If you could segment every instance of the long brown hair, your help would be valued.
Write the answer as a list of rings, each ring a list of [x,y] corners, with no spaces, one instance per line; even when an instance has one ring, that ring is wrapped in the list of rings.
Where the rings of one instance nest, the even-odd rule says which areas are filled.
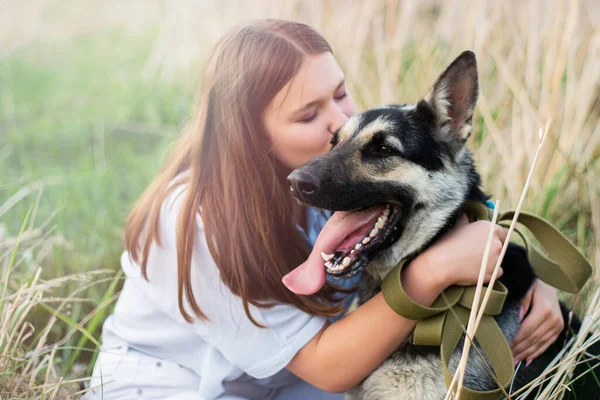
[[[191,322],[192,318],[183,305],[184,296],[196,316],[201,319],[207,318],[196,302],[191,283],[191,264],[193,244],[196,237],[196,218],[201,214],[208,246],[223,281],[233,293],[242,297],[246,313],[252,322],[259,325],[250,313],[249,304],[266,308],[276,303],[286,303],[313,314],[334,315],[340,311],[335,288],[329,285],[313,296],[301,297],[290,292],[282,283],[282,277],[308,258],[309,249],[297,230],[294,209],[298,207],[290,196],[285,179],[289,171],[274,155],[264,127],[264,113],[272,99],[297,73],[306,55],[332,51],[330,46],[321,35],[307,25],[282,20],[263,20],[234,29],[217,44],[206,70],[203,89],[199,90],[200,100],[187,130],[177,144],[160,172],[138,201],[125,224],[125,244],[132,257],[141,267],[145,279],[149,250],[154,240],[159,245],[159,211],[164,199],[179,183],[187,186],[177,224],[178,299],[180,311],[187,321]]]

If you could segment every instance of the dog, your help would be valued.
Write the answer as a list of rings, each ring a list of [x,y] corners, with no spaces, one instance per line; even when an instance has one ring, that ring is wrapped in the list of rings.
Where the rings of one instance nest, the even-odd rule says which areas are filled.
[[[479,90],[476,56],[472,51],[465,51],[456,58],[437,79],[426,97],[416,104],[394,105],[372,109],[351,117],[331,138],[332,150],[326,154],[315,158],[292,172],[288,177],[293,196],[301,203],[325,210],[367,213],[368,222],[341,234],[335,254],[323,254],[326,273],[334,278],[343,279],[364,271],[357,287],[360,305],[381,291],[381,283],[387,273],[403,259],[414,257],[428,247],[457,222],[467,199],[485,203],[490,197],[481,190],[481,179],[465,143],[473,130],[473,116]],[[439,400],[445,396],[446,390],[438,347],[413,346],[410,339],[359,385],[346,394],[346,398],[356,400],[392,399]],[[509,344],[514,339],[520,326],[519,310],[520,302],[534,282],[535,275],[527,259],[525,249],[511,243],[502,264],[503,274],[500,280],[508,289],[509,293],[501,313],[494,317]],[[539,375],[560,348],[569,328],[577,330],[580,321],[561,303],[565,328],[556,343],[530,365],[518,369],[512,385],[513,392]],[[471,349],[464,385],[475,390],[491,390],[497,387],[480,357]],[[464,336],[451,359],[449,369],[454,373],[461,355]]]

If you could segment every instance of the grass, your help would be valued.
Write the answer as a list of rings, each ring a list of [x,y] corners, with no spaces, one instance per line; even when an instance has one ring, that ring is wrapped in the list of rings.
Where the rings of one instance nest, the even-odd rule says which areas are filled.
[[[6,340],[0,357],[0,396],[27,398],[76,396],[78,379],[86,374],[99,340],[101,324],[110,311],[122,282],[118,269],[124,217],[156,171],[189,112],[207,50],[233,24],[252,17],[275,16],[302,20],[317,28],[330,41],[360,108],[386,103],[413,102],[423,95],[444,66],[465,48],[474,49],[478,55],[481,91],[470,148],[474,151],[487,190],[507,208],[515,208],[537,146],[537,131],[550,117],[552,124],[523,208],[547,218],[584,252],[598,271],[600,227],[600,125],[600,43],[593,2],[479,2],[475,3],[423,1],[417,4],[388,1],[358,2],[294,2],[264,3],[251,0],[232,9],[171,2],[143,7],[148,17],[140,24],[136,7],[123,8],[123,17],[109,7],[83,3],[69,10],[82,13],[62,25],[59,16],[67,11],[52,0],[43,0],[38,14],[31,11],[19,26],[39,25],[47,29],[35,40],[23,40],[19,47],[12,46],[0,13],[0,266],[6,294],[1,299],[0,340]],[[567,297],[576,309],[594,319],[593,299],[599,274],[580,295]],[[206,16],[199,25],[193,15]],[[101,24],[107,14],[114,20]],[[143,26],[133,32],[129,25]]]
[[[4,177],[0,189],[0,205],[25,188],[29,194],[16,203],[2,218],[2,224],[10,230],[16,226],[39,192],[43,190],[38,206],[37,218],[44,219],[53,215],[52,224],[67,240],[72,250],[57,251],[50,261],[54,264],[50,270],[57,275],[102,266],[114,267],[119,251],[123,217],[156,171],[169,141],[173,139],[190,103],[191,92],[175,85],[144,81],[136,74],[144,60],[143,43],[124,42],[116,35],[84,38],[49,52],[42,47],[14,55],[0,64],[0,99],[7,106],[0,108],[0,145],[3,161],[0,165],[0,175]],[[122,48],[109,47],[112,43],[122,43]]]
[[[151,43],[143,38],[123,38],[118,32],[81,38],[49,49],[39,46],[17,52],[0,63],[0,164],[0,231],[1,253],[10,250],[23,220],[29,210],[34,210],[27,224],[29,235],[25,250],[9,263],[12,269],[9,279],[3,274],[3,284],[8,286],[8,293],[14,293],[42,267],[38,280],[45,281],[102,269],[108,270],[99,282],[81,278],[65,279],[52,293],[42,291],[56,300],[28,309],[28,318],[40,333],[55,316],[45,340],[59,343],[53,361],[61,372],[69,375],[77,361],[86,362],[92,359],[101,325],[109,310],[106,303],[119,288],[121,274],[115,275],[122,250],[122,225],[127,212],[152,177],[186,116],[194,86],[144,80],[139,74]],[[74,298],[66,298],[83,287],[88,286]],[[86,328],[76,325],[87,317]],[[23,343],[36,343],[37,336]],[[56,314],[57,304],[62,311]]]
[[[122,43],[117,35],[86,38],[44,55],[44,48],[31,50],[37,59],[28,59],[26,54],[17,54],[2,63],[0,69],[0,97],[5,107],[0,108],[2,157],[4,161],[0,166],[0,174],[9,179],[3,181],[0,198],[7,199],[23,187],[42,179],[57,183],[46,186],[39,212],[42,217],[60,209],[54,220],[60,233],[83,242],[73,242],[89,260],[72,260],[76,264],[96,263],[108,254],[114,254],[115,247],[106,248],[105,244],[118,238],[123,215],[154,173],[165,150],[165,142],[173,138],[189,107],[192,92],[173,85],[143,81],[136,73],[143,64],[143,44],[129,42],[122,45],[123,49],[105,48],[111,43]],[[28,205],[20,204],[7,217],[6,226],[14,226]],[[138,50],[138,54],[126,54],[129,49]],[[114,63],[121,53],[127,56]]]

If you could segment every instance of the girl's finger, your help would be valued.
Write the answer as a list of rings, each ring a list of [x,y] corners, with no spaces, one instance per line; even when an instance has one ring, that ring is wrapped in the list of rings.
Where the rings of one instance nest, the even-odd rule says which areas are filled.
[[[555,327],[551,324],[545,323],[534,329],[532,333],[515,345],[512,350],[515,360],[523,360],[525,356],[528,356],[534,353],[538,348],[544,344],[544,340],[555,333]]]
[[[531,337],[536,331],[544,326],[546,321],[544,319],[542,313],[532,313],[524,319],[522,324],[516,336],[511,345],[512,350],[515,355],[515,349],[522,349],[522,343],[526,342],[528,343],[535,339],[537,339],[545,333],[550,327],[545,328],[541,331],[536,334],[540,335],[533,338]]]
[[[528,312],[530,308],[533,296],[533,288],[527,292],[527,293],[521,301],[520,315],[519,316],[522,322],[523,318]]]
[[[468,224],[469,222],[467,215],[463,212],[459,217],[456,223],[457,228],[458,227],[463,226]]]
[[[560,331],[558,332],[549,332],[545,338],[540,341],[541,345],[539,348],[529,355],[523,354],[522,359],[528,363],[532,361],[542,354],[555,342],[559,335]]]
[[[499,225],[496,225],[495,227],[496,233],[501,242],[504,243],[507,235],[507,232],[505,228]]]

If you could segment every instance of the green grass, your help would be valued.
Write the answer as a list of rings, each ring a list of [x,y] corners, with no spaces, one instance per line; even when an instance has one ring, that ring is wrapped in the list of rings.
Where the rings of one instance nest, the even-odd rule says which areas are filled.
[[[101,35],[83,37],[63,45],[36,45],[0,60],[0,181],[0,206],[24,188],[32,188],[31,193],[16,203],[0,219],[9,237],[16,236],[26,214],[40,193],[31,185],[37,182],[52,182],[44,186],[33,224],[38,225],[52,217],[48,230],[64,237],[68,245],[55,247],[43,261],[42,280],[103,268],[118,270],[120,254],[123,250],[123,222],[132,205],[152,178],[186,118],[192,101],[195,84],[169,83],[145,80],[141,74],[150,44],[148,40],[105,33]],[[71,321],[79,321],[106,298],[106,294],[118,290],[108,281],[92,286],[79,295],[89,301],[71,303],[69,312]],[[89,344],[81,335],[73,335],[64,345],[58,359],[69,369],[80,352],[76,349]],[[21,262],[10,275],[13,288],[33,275],[38,264]],[[45,324],[51,314],[37,307],[30,314],[37,328]],[[54,296],[67,296],[82,286],[80,281],[67,281]],[[54,324],[51,334],[53,338],[62,338],[70,328],[69,324]],[[97,337],[102,320],[96,315],[88,327]],[[88,354],[83,351],[82,359],[88,359]]]
[[[42,220],[58,210],[54,221],[57,231],[64,235],[76,251],[56,255],[54,267],[68,272],[100,267],[114,267],[115,253],[121,248],[122,224],[124,216],[156,171],[164,155],[167,145],[177,134],[179,125],[186,119],[194,87],[143,81],[141,74],[147,51],[146,42],[140,39],[127,39],[114,35],[81,38],[66,46],[49,49],[42,46],[11,56],[0,63],[0,98],[3,105],[0,109],[0,174],[3,178],[0,188],[0,205],[26,185],[49,178],[57,178],[63,183],[47,186],[44,190],[37,217]],[[31,202],[22,201],[1,219],[13,235]]]

